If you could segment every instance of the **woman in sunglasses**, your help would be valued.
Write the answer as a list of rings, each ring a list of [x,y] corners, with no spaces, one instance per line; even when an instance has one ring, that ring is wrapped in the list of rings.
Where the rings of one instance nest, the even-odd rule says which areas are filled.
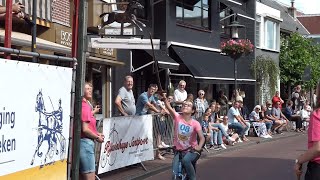
[[[205,92],[203,90],[199,90],[198,93],[198,97],[199,98],[195,99],[194,103],[196,108],[195,118],[198,119],[203,115],[205,111],[209,106],[207,100],[205,98]]]

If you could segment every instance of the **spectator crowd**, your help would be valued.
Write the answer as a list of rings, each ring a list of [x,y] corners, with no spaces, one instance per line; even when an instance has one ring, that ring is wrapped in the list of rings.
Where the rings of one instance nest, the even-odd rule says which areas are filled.
[[[271,100],[267,100],[265,104],[256,105],[250,113],[243,101],[244,93],[239,90],[235,90],[229,101],[223,91],[220,91],[217,100],[213,99],[209,100],[205,99],[205,90],[199,90],[196,99],[192,94],[188,94],[186,90],[186,82],[181,80],[173,94],[169,94],[167,98],[176,112],[180,112],[185,101],[193,102],[196,109],[193,118],[197,120],[201,124],[203,133],[206,139],[205,148],[217,150],[227,149],[227,146],[232,146],[237,143],[241,143],[245,141],[250,141],[247,137],[249,134],[263,138],[271,138],[276,134],[283,134],[283,130],[289,130],[293,129],[299,133],[306,130],[312,109],[309,101],[306,96],[306,92],[302,90],[300,85],[295,87],[290,99],[285,103],[278,90]],[[133,78],[130,76],[125,76],[124,86],[120,88],[115,101],[120,116],[138,115],[155,114],[159,126],[160,132],[157,138],[157,145],[159,149],[170,147],[161,140],[166,127],[164,119],[168,119],[169,115],[168,111],[161,100],[162,94],[158,93],[158,86],[155,84],[150,84],[147,91],[139,95],[136,102],[132,91],[133,85]],[[160,159],[165,159],[158,151],[156,156]]]

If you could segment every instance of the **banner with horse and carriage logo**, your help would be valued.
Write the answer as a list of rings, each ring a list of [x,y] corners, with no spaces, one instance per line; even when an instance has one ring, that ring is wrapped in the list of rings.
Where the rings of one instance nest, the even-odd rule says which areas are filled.
[[[102,142],[99,164],[98,170],[98,174],[100,174],[134,164],[141,163],[141,162],[154,159],[153,142],[153,136],[152,115],[144,115],[142,116],[129,116],[108,118],[103,120],[103,133],[105,137],[103,144]]]
[[[30,179],[34,180],[53,179],[67,179],[67,163],[69,142],[70,120],[71,89],[72,81],[72,69],[68,68],[32,63],[1,59],[0,60],[0,123],[0,179],[4,180],[8,179]]]

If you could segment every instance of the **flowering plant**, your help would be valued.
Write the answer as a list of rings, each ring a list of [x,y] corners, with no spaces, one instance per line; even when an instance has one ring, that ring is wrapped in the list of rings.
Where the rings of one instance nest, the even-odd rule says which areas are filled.
[[[246,55],[252,52],[254,47],[250,40],[246,39],[242,39],[236,40],[231,39],[229,40],[221,43],[221,52],[226,54],[232,57],[233,56],[238,56],[243,54],[244,53]]]

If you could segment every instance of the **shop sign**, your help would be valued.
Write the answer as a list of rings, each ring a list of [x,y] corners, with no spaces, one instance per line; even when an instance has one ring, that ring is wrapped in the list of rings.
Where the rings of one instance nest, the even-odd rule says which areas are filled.
[[[105,31],[105,35],[121,35],[121,28],[106,28]],[[123,28],[123,35],[133,35],[133,28]]]
[[[72,32],[67,30],[60,29],[56,29],[56,43],[69,47],[73,46],[72,45]]]

